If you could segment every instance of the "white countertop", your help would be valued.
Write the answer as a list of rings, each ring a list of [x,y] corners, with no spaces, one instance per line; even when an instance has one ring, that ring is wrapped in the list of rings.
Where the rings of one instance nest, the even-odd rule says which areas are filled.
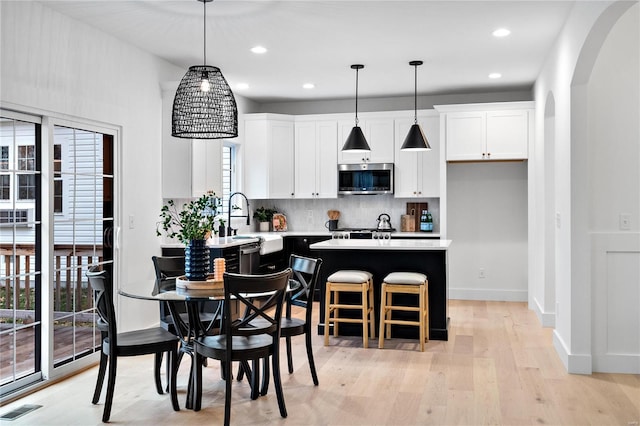
[[[418,251],[441,250],[447,250],[452,242],[451,240],[421,239],[392,239],[388,240],[370,239],[332,239],[312,244],[308,248],[317,250],[414,250]]]
[[[244,234],[234,237],[217,237],[210,238],[207,242],[207,246],[214,248],[225,248],[237,246],[250,243],[255,243],[259,242],[259,236],[267,239],[277,236],[284,237],[288,236],[292,237],[301,236],[325,236],[331,239],[331,232],[325,230],[323,231],[295,231],[273,232],[257,232],[248,234]],[[414,232],[391,232],[391,236],[397,240],[394,241],[402,241],[397,238],[403,238],[417,239],[424,238],[439,238],[440,234],[436,233]],[[184,244],[175,242],[177,243],[165,243],[160,246],[163,248],[184,248]],[[431,240],[434,241],[441,241],[439,240]]]

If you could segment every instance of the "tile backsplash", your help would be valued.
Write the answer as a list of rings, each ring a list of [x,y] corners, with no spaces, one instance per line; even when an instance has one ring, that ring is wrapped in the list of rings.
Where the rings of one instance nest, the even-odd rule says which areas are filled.
[[[377,227],[377,219],[380,214],[387,213],[391,218],[391,224],[396,230],[400,230],[401,215],[406,214],[406,202],[427,202],[434,221],[434,232],[439,232],[440,227],[439,198],[410,199],[404,198],[395,198],[391,195],[352,195],[348,196],[342,196],[336,199],[288,199],[266,200],[250,200],[252,210],[259,207],[274,208],[279,212],[285,214],[287,218],[288,231],[323,231],[328,218],[327,210],[340,210],[339,228],[352,228],[356,227],[373,228]],[[252,218],[251,231],[257,231],[257,225]]]

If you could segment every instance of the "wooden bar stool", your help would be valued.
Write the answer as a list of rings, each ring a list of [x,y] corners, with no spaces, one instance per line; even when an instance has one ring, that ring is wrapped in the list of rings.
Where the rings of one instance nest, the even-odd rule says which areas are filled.
[[[407,325],[419,327],[420,351],[424,351],[425,340],[428,341],[429,335],[428,288],[428,283],[426,275],[420,273],[410,272],[394,272],[387,275],[383,281],[381,291],[380,318],[379,341],[379,348],[384,348],[384,338],[391,338],[391,324]],[[418,306],[393,305],[393,294],[413,294],[418,295]],[[392,319],[392,311],[418,312],[418,320],[414,321],[403,319]]]
[[[324,344],[326,347],[329,343],[329,327],[332,322],[334,325],[333,335],[338,337],[338,325],[340,322],[347,323],[361,323],[363,330],[363,342],[364,348],[368,347],[369,328],[370,329],[371,337],[375,339],[375,318],[373,284],[373,275],[367,271],[353,270],[340,270],[330,275],[327,279],[325,297],[325,315]],[[339,292],[361,293],[362,297],[362,304],[341,304],[339,300]],[[362,313],[361,318],[348,318],[340,317],[340,309],[361,310]]]

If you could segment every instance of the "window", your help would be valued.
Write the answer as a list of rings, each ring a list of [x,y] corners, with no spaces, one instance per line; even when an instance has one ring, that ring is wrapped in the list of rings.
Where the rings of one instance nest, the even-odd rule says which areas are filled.
[[[0,200],[10,200],[10,175],[0,175]]]
[[[20,210],[0,210],[0,222],[5,224],[10,223],[28,223],[28,210],[24,209]]]
[[[7,146],[0,146],[0,170],[8,170],[9,168],[9,147]]]
[[[228,214],[228,203],[229,197],[235,190],[235,155],[236,149],[234,144],[226,144],[223,146],[222,169],[222,211],[223,214]]]
[[[63,213],[63,184],[61,172],[62,170],[62,148],[60,144],[54,144],[54,156],[53,160],[54,176],[54,200],[53,204],[54,208],[54,213]]]
[[[18,200],[35,200],[35,174],[17,174],[17,186]],[[35,166],[36,162],[35,157],[35,145],[18,145],[18,164],[17,171],[35,171]]]
[[[0,200],[10,200],[10,193],[11,183],[10,174],[0,174]],[[0,146],[0,171],[9,171],[9,146]]]

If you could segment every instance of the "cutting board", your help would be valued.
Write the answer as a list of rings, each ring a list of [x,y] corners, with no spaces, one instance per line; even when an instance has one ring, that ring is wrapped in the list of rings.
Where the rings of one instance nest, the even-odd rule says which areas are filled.
[[[401,215],[401,226],[400,228],[401,232],[415,232],[415,217],[411,215],[407,214],[405,215]]]
[[[407,202],[407,215],[413,216],[414,228],[412,232],[416,232],[420,230],[420,217],[423,210],[428,210],[428,203],[424,202],[423,203],[419,203]]]

